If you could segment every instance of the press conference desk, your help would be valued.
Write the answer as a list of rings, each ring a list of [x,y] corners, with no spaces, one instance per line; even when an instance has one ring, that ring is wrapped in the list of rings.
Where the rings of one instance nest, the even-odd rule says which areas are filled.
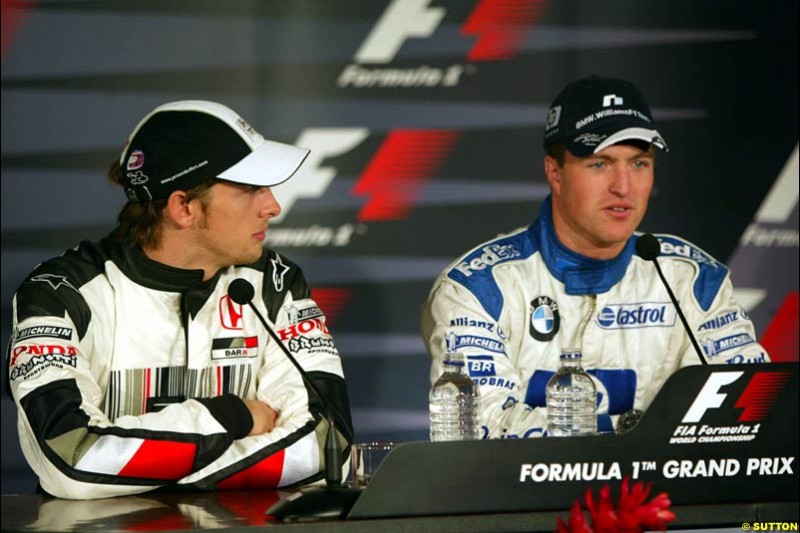
[[[682,368],[668,380],[636,427],[625,434],[564,438],[404,443],[391,451],[347,515],[347,520],[283,523],[274,521],[264,513],[281,499],[291,508],[303,498],[288,498],[290,491],[269,491],[156,493],[91,501],[71,501],[33,495],[2,495],[2,531],[195,531],[219,529],[241,532],[265,527],[282,531],[554,531],[558,516],[566,518],[573,501],[583,498],[588,487],[595,493],[608,484],[616,503],[622,479],[653,484],[653,493],[667,492],[678,520],[669,529],[741,528],[756,522],[798,523],[800,484],[798,413],[800,382],[797,363],[768,364]]]
[[[272,522],[263,511],[280,496],[274,491],[234,491],[217,493],[202,493],[158,494],[89,501],[72,501],[34,495],[2,495],[2,531],[51,532],[99,531],[108,532],[148,531],[152,532],[222,530],[233,532],[251,532],[267,527],[268,531],[307,532],[418,532],[422,531],[453,532],[507,531],[512,532],[553,531],[558,517],[568,518],[568,510],[535,512],[325,521],[286,523]],[[797,522],[800,509],[797,502],[774,502],[770,503],[681,506],[672,507],[679,519],[670,526],[670,530],[730,527],[739,528],[743,522]]]

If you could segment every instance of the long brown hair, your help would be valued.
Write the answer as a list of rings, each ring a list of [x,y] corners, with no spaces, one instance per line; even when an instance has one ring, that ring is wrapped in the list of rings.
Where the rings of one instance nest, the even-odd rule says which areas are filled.
[[[143,249],[149,249],[158,248],[161,241],[163,213],[167,203],[167,199],[157,199],[146,202],[133,202],[129,200],[122,208],[117,216],[118,233],[125,244],[137,246]],[[216,183],[216,179],[211,179],[186,191],[188,201],[198,198],[204,211],[207,205],[207,195],[212,186]],[[114,161],[109,168],[107,177],[111,182],[124,188],[126,185],[123,179],[121,168],[118,161]]]

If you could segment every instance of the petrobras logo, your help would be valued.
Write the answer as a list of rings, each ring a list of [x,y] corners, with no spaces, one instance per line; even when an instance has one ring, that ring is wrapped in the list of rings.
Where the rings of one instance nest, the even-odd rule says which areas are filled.
[[[492,375],[493,376],[477,376],[473,378],[474,383],[479,386],[484,386],[499,387],[507,389],[511,391],[516,387],[516,383],[513,382],[501,377],[497,377]]]
[[[490,355],[481,355],[477,356],[467,356],[467,366],[469,375],[474,378],[477,377],[487,377],[496,375],[494,358]]]
[[[502,2],[488,1],[477,2],[461,27],[460,35],[475,41],[466,56],[467,63],[457,63],[441,66],[418,65],[400,68],[387,68],[383,66],[393,61],[408,40],[431,39],[447,15],[446,7],[431,6],[431,0],[392,0],[372,28],[354,55],[354,63],[347,65],[340,74],[336,82],[338,87],[377,88],[452,87],[459,85],[465,75],[473,75],[478,69],[471,63],[490,60],[506,60],[514,57],[523,46],[527,34],[547,4],[539,0],[518,0],[513,9],[507,9]],[[429,48],[436,49],[436,45],[430,43]]]
[[[738,334],[729,336],[719,339],[708,338],[703,340],[701,343],[704,353],[710,358],[715,356],[722,352],[749,344],[755,342],[753,338],[747,333]]]
[[[497,264],[521,256],[520,252],[516,250],[513,245],[507,245],[493,244],[484,247],[470,255],[463,261],[454,267],[455,269],[469,278],[475,271],[481,271]]]
[[[656,327],[670,327],[675,324],[676,314],[674,308],[671,303],[660,303],[643,303],[612,305],[605,305],[597,316],[597,324],[604,329],[622,329]]]
[[[464,336],[453,336],[453,345],[451,351],[466,347],[474,347],[502,354],[505,354],[505,344],[494,339],[479,336],[469,335]]]

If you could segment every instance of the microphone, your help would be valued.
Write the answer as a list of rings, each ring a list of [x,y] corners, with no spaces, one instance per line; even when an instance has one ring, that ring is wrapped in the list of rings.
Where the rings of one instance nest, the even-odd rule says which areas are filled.
[[[651,234],[647,233],[639,236],[635,244],[637,255],[647,261],[652,261],[663,284],[674,306],[698,357],[704,366],[708,364],[678,302],[660,267],[657,258],[660,254],[661,249],[659,241]]]
[[[228,285],[228,295],[236,304],[249,306],[272,339],[280,348],[299,373],[304,383],[322,405],[325,417],[329,425],[325,444],[325,475],[326,487],[311,487],[304,489],[299,493],[277,503],[269,508],[265,513],[281,520],[294,520],[314,518],[344,518],[362,491],[342,485],[342,451],[337,436],[334,414],[335,409],[310,378],[252,302],[256,291],[250,282],[242,278],[237,278]]]

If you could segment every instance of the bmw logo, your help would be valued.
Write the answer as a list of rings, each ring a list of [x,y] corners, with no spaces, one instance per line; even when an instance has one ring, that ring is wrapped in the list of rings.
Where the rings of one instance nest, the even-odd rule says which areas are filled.
[[[532,337],[538,341],[549,341],[558,333],[560,325],[560,317],[557,303],[552,299],[546,296],[540,296],[531,301],[531,310],[529,330]]]

